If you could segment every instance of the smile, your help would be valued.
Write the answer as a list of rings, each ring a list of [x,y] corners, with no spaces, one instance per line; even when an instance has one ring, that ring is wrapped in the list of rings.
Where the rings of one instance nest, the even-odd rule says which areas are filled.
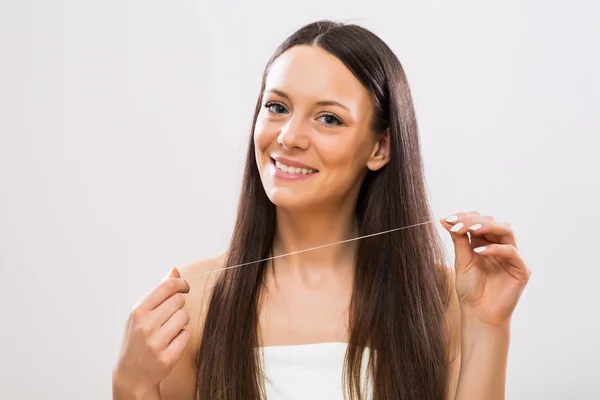
[[[285,173],[292,175],[301,175],[299,174],[308,175],[313,174],[317,172],[316,170],[308,168],[301,168],[290,166],[288,166],[280,162],[275,160],[275,165],[277,169]]]

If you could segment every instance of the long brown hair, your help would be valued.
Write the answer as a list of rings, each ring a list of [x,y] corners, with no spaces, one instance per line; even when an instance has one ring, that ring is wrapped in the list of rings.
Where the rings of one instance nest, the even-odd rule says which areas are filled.
[[[434,225],[426,225],[360,240],[358,244],[353,293],[350,305],[350,331],[344,371],[344,378],[350,399],[361,398],[361,367],[363,351],[369,347],[368,371],[372,380],[373,399],[416,400],[444,398],[447,370],[444,315],[448,297],[446,281],[442,271],[445,260],[442,244]],[[416,119],[409,87],[401,64],[389,47],[373,33],[359,26],[320,20],[302,27],[282,43],[266,66],[252,126],[254,130],[270,65],[285,51],[296,45],[318,46],[335,56],[353,73],[369,92],[375,112],[372,128],[378,135],[389,129],[391,152],[390,162],[379,171],[367,173],[360,190],[356,211],[361,236],[432,220],[432,215],[427,198]],[[255,263],[243,267],[223,271],[213,289],[205,322],[198,358],[198,398],[202,400],[251,400],[264,398],[257,329],[259,300],[266,268],[266,263]],[[256,162],[254,140],[250,137],[237,217],[225,265],[236,265],[267,258],[271,250],[276,227],[275,207],[264,191]]]

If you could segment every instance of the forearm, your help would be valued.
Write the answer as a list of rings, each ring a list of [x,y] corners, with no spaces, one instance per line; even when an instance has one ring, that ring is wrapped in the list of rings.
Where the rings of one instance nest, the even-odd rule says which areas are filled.
[[[510,336],[510,323],[500,326],[491,326],[483,324],[477,320],[463,316],[461,320],[461,363],[455,400],[503,400],[505,396],[506,371]]]

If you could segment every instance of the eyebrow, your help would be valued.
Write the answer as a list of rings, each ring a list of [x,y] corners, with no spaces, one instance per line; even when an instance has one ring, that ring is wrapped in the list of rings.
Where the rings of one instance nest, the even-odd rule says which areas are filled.
[[[321,100],[323,101],[319,101],[315,104],[322,106],[338,106],[350,112],[350,109],[344,105],[336,101],[332,100]],[[264,91],[267,92],[272,92],[286,99],[290,100],[290,97],[284,92],[278,89],[271,88],[273,89],[268,89]]]

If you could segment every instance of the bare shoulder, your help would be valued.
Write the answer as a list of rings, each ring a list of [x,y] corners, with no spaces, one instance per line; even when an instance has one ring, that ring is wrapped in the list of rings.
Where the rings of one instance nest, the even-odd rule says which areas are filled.
[[[226,255],[223,253],[208,258],[195,261],[176,267],[178,268],[183,279],[185,279],[190,285],[190,294],[200,289],[200,288],[215,282],[220,269],[222,269],[226,260]]]
[[[221,254],[213,257],[188,263],[177,267],[182,278],[186,280],[190,287],[190,291],[185,296],[184,310],[191,319],[185,328],[190,334],[190,340],[185,350],[167,378],[161,382],[160,387],[161,399],[166,400],[196,399],[197,366],[196,359],[202,335],[204,321],[211,293],[219,274],[219,270],[224,267],[225,255]]]
[[[186,301],[184,309],[190,317],[190,321],[188,328],[192,338],[190,342],[190,350],[196,353],[202,332],[203,322],[212,290],[223,267],[225,262],[225,254],[220,254],[212,257],[188,263],[178,267],[182,278],[186,280],[190,286],[190,290],[186,296]]]

